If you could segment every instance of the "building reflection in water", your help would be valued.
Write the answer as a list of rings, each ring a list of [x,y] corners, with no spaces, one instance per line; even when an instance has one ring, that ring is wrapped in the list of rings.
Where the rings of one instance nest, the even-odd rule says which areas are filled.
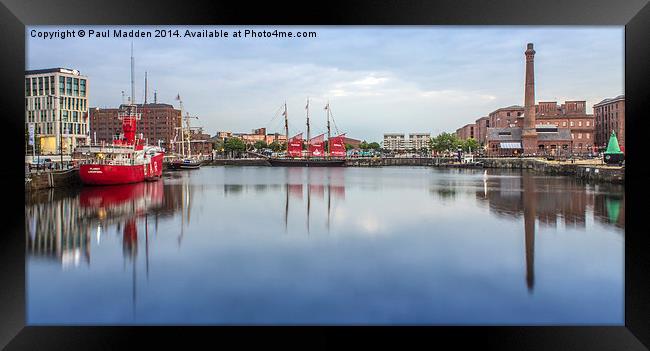
[[[95,232],[97,244],[100,245],[102,235],[107,235],[107,228],[114,226],[122,237],[122,250],[124,258],[132,262],[133,288],[133,307],[135,313],[136,285],[136,261],[138,253],[138,220],[143,219],[145,230],[145,248],[147,277],[149,269],[148,245],[149,241],[148,214],[165,207],[165,189],[162,181],[110,186],[84,187],[80,189],[63,191],[51,190],[31,193],[26,208],[26,253],[30,258],[45,257],[60,261],[63,268],[80,265],[81,259],[90,266],[91,232]]]
[[[483,185],[480,190],[476,191],[476,198],[488,203],[490,211],[495,215],[517,219],[523,217],[525,248],[526,276],[526,285],[531,293],[535,284],[534,272],[535,236],[536,222],[543,226],[556,227],[560,221],[567,227],[577,229],[585,229],[588,213],[592,214],[594,220],[601,224],[624,229],[625,194],[622,186],[607,184],[590,185],[571,178],[538,176],[526,171],[504,176],[502,171],[492,176],[488,170],[483,178]]]
[[[78,204],[78,197],[70,197],[62,191],[51,189],[46,191],[26,193],[26,203],[30,204],[25,207],[26,251],[33,258],[43,258],[59,262],[63,268],[78,266],[82,263],[90,264],[90,243],[91,227],[89,219],[84,210]]]

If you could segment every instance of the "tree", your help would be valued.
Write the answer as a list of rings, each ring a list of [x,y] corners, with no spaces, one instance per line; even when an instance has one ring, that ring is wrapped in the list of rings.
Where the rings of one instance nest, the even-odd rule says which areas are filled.
[[[350,144],[346,143],[345,146],[346,151],[354,149],[354,146]]]
[[[359,147],[363,150],[367,150],[369,147],[368,143],[365,140],[361,142]]]
[[[474,152],[478,152],[478,150],[480,147],[480,145],[477,140],[473,138],[468,139],[461,142],[462,143],[461,147],[465,152],[469,152],[470,150]]]
[[[278,152],[278,151],[282,150],[282,145],[276,141],[275,141],[270,144],[269,143],[269,148],[274,152]]]
[[[430,144],[431,149],[437,152],[454,152],[461,146],[462,142],[454,133],[448,133],[444,132],[431,139]]]
[[[368,146],[370,149],[379,150],[381,147],[379,143],[375,142],[371,142]]]
[[[221,140],[216,140],[212,142],[213,150],[222,151],[222,150],[224,147],[224,142]]]
[[[268,147],[267,143],[266,142],[262,140],[257,140],[253,145],[255,149],[260,150]]]
[[[242,139],[236,138],[230,138],[225,141],[224,147],[225,151],[230,152],[238,152],[236,153],[242,152],[246,150],[246,146]]]

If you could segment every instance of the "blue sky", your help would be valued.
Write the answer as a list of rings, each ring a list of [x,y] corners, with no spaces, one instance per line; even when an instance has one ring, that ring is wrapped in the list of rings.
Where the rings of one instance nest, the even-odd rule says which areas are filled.
[[[62,67],[77,69],[89,77],[90,106],[115,107],[121,103],[121,92],[130,93],[130,46],[133,41],[135,61],[136,102],[142,102],[144,91],[144,71],[148,72],[150,102],[156,89],[159,102],[176,105],[175,96],[180,93],[186,111],[201,118],[192,125],[202,125],[212,136],[218,131],[248,132],[254,128],[265,127],[270,131],[283,132],[283,121],[278,111],[286,99],[288,107],[290,134],[304,131],[306,98],[311,100],[312,135],[325,131],[325,112],[323,108],[329,98],[337,129],[355,138],[380,141],[384,132],[432,132],[451,131],[499,108],[515,104],[523,105],[524,53],[528,41],[535,44],[536,101],[586,100],[588,111],[592,114],[592,104],[624,93],[624,28],[611,26],[592,27],[514,26],[469,27],[445,26],[275,26],[271,27],[199,26],[38,26],[27,28],[27,69]],[[42,39],[29,36],[32,29],[44,31],[91,29],[139,29],[166,29],[179,30],[222,29],[230,32],[242,29],[296,31],[317,31],[317,38],[90,38]]]

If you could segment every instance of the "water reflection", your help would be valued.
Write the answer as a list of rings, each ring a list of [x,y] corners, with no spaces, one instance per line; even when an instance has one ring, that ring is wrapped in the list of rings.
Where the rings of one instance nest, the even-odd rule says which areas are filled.
[[[583,322],[594,316],[600,321],[616,322],[619,311],[602,301],[619,301],[623,297],[616,284],[623,276],[616,271],[624,228],[624,188],[615,186],[583,184],[567,177],[544,177],[521,171],[440,170],[425,168],[346,169],[342,168],[244,168],[208,167],[197,171],[166,174],[162,181],[114,187],[88,187],[65,193],[54,191],[31,193],[26,200],[26,232],[30,283],[30,319],[31,323],[94,321],[116,323],[252,323],[367,322],[482,323]],[[48,295],[55,293],[61,298],[61,306],[84,305],[70,314],[48,314]],[[103,301],[78,301],[87,297]]]
[[[505,176],[501,172],[497,175],[490,177],[490,172],[486,171],[483,178],[483,190],[475,192],[477,199],[488,202],[491,212],[501,216],[511,216],[517,218],[523,215],[525,244],[526,284],[529,292],[533,292],[535,277],[534,259],[535,253],[535,237],[536,221],[542,225],[556,228],[561,219],[565,226],[584,230],[586,225],[586,217],[589,212],[593,212],[594,219],[606,225],[612,225],[624,229],[624,192],[621,186],[613,185],[590,185],[571,178],[535,176],[533,173],[524,171],[521,175]]]

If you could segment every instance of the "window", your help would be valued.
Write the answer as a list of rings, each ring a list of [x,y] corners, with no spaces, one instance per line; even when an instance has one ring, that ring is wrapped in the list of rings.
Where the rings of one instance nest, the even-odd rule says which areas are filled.
[[[508,112],[505,114],[509,117],[510,116],[510,112]]]
[[[575,139],[575,137],[574,133],[571,133],[572,139]]]
[[[38,95],[37,94],[37,80],[38,79],[34,78],[32,80],[32,96]]]
[[[586,138],[589,139],[590,139],[590,133],[586,133]]]
[[[31,96],[30,83],[30,78],[26,78],[25,81],[25,95],[27,96]]]
[[[50,76],[49,78],[50,82],[50,94],[53,95],[55,94],[54,80],[54,76]]]
[[[68,77],[66,77],[66,95],[72,95],[72,78]]]
[[[582,121],[579,121],[578,124],[578,126],[582,127]]]
[[[65,78],[66,77],[60,76],[59,77],[59,94],[62,95],[64,94]]]
[[[78,78],[74,78],[73,81],[73,91],[75,96],[79,96],[79,80]]]
[[[571,125],[573,128],[574,124],[574,121],[571,121],[570,123],[570,127]]]
[[[80,82],[80,96],[85,97],[86,97],[86,81],[85,79],[81,79]]]
[[[43,77],[38,77],[38,82],[39,90],[38,88],[39,94],[39,95],[43,95]]]
[[[590,126],[590,122],[588,121],[586,121],[586,126],[589,127]]]
[[[582,133],[578,133],[578,139],[582,139]]]

